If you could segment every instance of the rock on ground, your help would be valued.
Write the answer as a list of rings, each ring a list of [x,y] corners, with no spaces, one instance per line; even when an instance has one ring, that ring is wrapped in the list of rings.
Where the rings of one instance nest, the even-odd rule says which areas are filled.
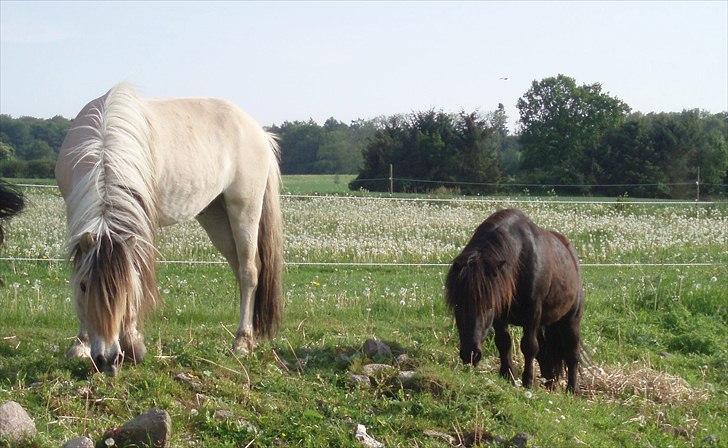
[[[357,424],[355,435],[356,440],[360,442],[364,447],[369,448],[384,448],[384,444],[378,441],[368,434],[365,425]]]
[[[389,371],[394,369],[394,367],[390,365],[386,364],[382,364],[372,363],[374,364],[368,364],[363,366],[362,371],[365,375],[372,376],[384,372]]]
[[[350,374],[349,378],[351,383],[358,386],[363,387],[367,387],[371,386],[371,381],[369,377],[365,375]]]
[[[104,441],[110,438],[114,438],[114,447],[129,447],[133,446],[137,448],[164,448],[168,447],[171,434],[171,419],[169,415],[166,411],[159,409],[151,409],[143,414],[138,416],[124,424],[121,428],[117,428],[106,432],[103,437]]]
[[[364,354],[371,358],[378,357],[392,357],[392,352],[389,346],[383,342],[377,339],[371,338],[365,341],[362,347],[362,350]]]
[[[522,432],[517,434],[511,439],[511,445],[516,447],[517,448],[524,448],[527,444],[530,437],[528,434]]]
[[[61,448],[94,448],[94,444],[92,440],[86,437],[78,437],[67,441]]]
[[[34,422],[22,406],[16,402],[12,401],[6,401],[0,408],[0,440],[5,440],[12,443],[19,443],[36,435],[37,431]]]

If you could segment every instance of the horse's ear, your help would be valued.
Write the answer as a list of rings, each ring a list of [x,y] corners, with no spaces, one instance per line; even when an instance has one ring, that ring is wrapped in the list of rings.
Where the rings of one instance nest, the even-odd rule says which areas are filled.
[[[130,235],[130,236],[126,238],[126,242],[130,248],[136,246],[138,240],[136,236],[134,235]]]
[[[89,232],[85,232],[81,237],[79,241],[79,246],[82,252],[86,252],[94,246],[96,242],[96,237]]]

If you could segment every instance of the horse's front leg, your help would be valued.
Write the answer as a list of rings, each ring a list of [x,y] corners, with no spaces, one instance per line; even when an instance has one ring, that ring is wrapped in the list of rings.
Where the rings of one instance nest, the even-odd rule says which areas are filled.
[[[71,358],[90,358],[90,353],[89,338],[87,330],[81,324],[78,333],[71,346],[65,353],[66,357]]]
[[[496,320],[493,325],[495,333],[495,343],[499,353],[500,361],[500,375],[506,379],[513,381],[514,378],[513,373],[511,356],[512,348],[512,341],[507,326],[507,324],[499,320]]]
[[[143,335],[137,330],[137,317],[135,316],[127,319],[122,328],[120,336],[120,347],[124,354],[124,359],[136,363],[141,362],[147,353]]]
[[[538,323],[534,324],[530,324],[524,325],[523,336],[520,344],[522,352],[524,356],[524,367],[522,377],[522,383],[523,387],[530,388],[533,382],[533,362],[539,350],[538,337]]]

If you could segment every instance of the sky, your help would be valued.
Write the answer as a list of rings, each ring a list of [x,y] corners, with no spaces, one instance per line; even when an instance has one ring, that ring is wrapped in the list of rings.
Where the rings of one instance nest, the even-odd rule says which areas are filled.
[[[728,1],[694,2],[398,2],[289,2],[264,3],[164,2],[158,3],[20,2],[0,1],[0,114],[74,117],[84,105],[121,81],[132,82],[143,96],[166,97],[207,96],[225,98],[239,105],[264,125],[312,118],[320,123],[332,116],[343,121],[430,109],[491,111],[503,102],[513,130],[519,117],[516,103],[534,81],[561,73],[575,78],[578,84],[602,83],[603,89],[638,111],[678,111],[697,107],[711,112],[728,111]]]

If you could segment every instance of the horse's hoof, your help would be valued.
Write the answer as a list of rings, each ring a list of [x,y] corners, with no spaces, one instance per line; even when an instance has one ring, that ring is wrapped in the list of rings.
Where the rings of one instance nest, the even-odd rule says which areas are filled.
[[[147,351],[144,342],[140,340],[133,343],[129,346],[123,346],[122,349],[123,349],[125,358],[135,364],[140,363],[146,355]]]
[[[82,342],[76,342],[66,351],[65,356],[72,359],[77,358],[90,358],[90,346]]]
[[[246,356],[251,353],[252,353],[256,345],[255,340],[252,336],[240,335],[235,338],[232,349],[235,353],[239,355]]]

